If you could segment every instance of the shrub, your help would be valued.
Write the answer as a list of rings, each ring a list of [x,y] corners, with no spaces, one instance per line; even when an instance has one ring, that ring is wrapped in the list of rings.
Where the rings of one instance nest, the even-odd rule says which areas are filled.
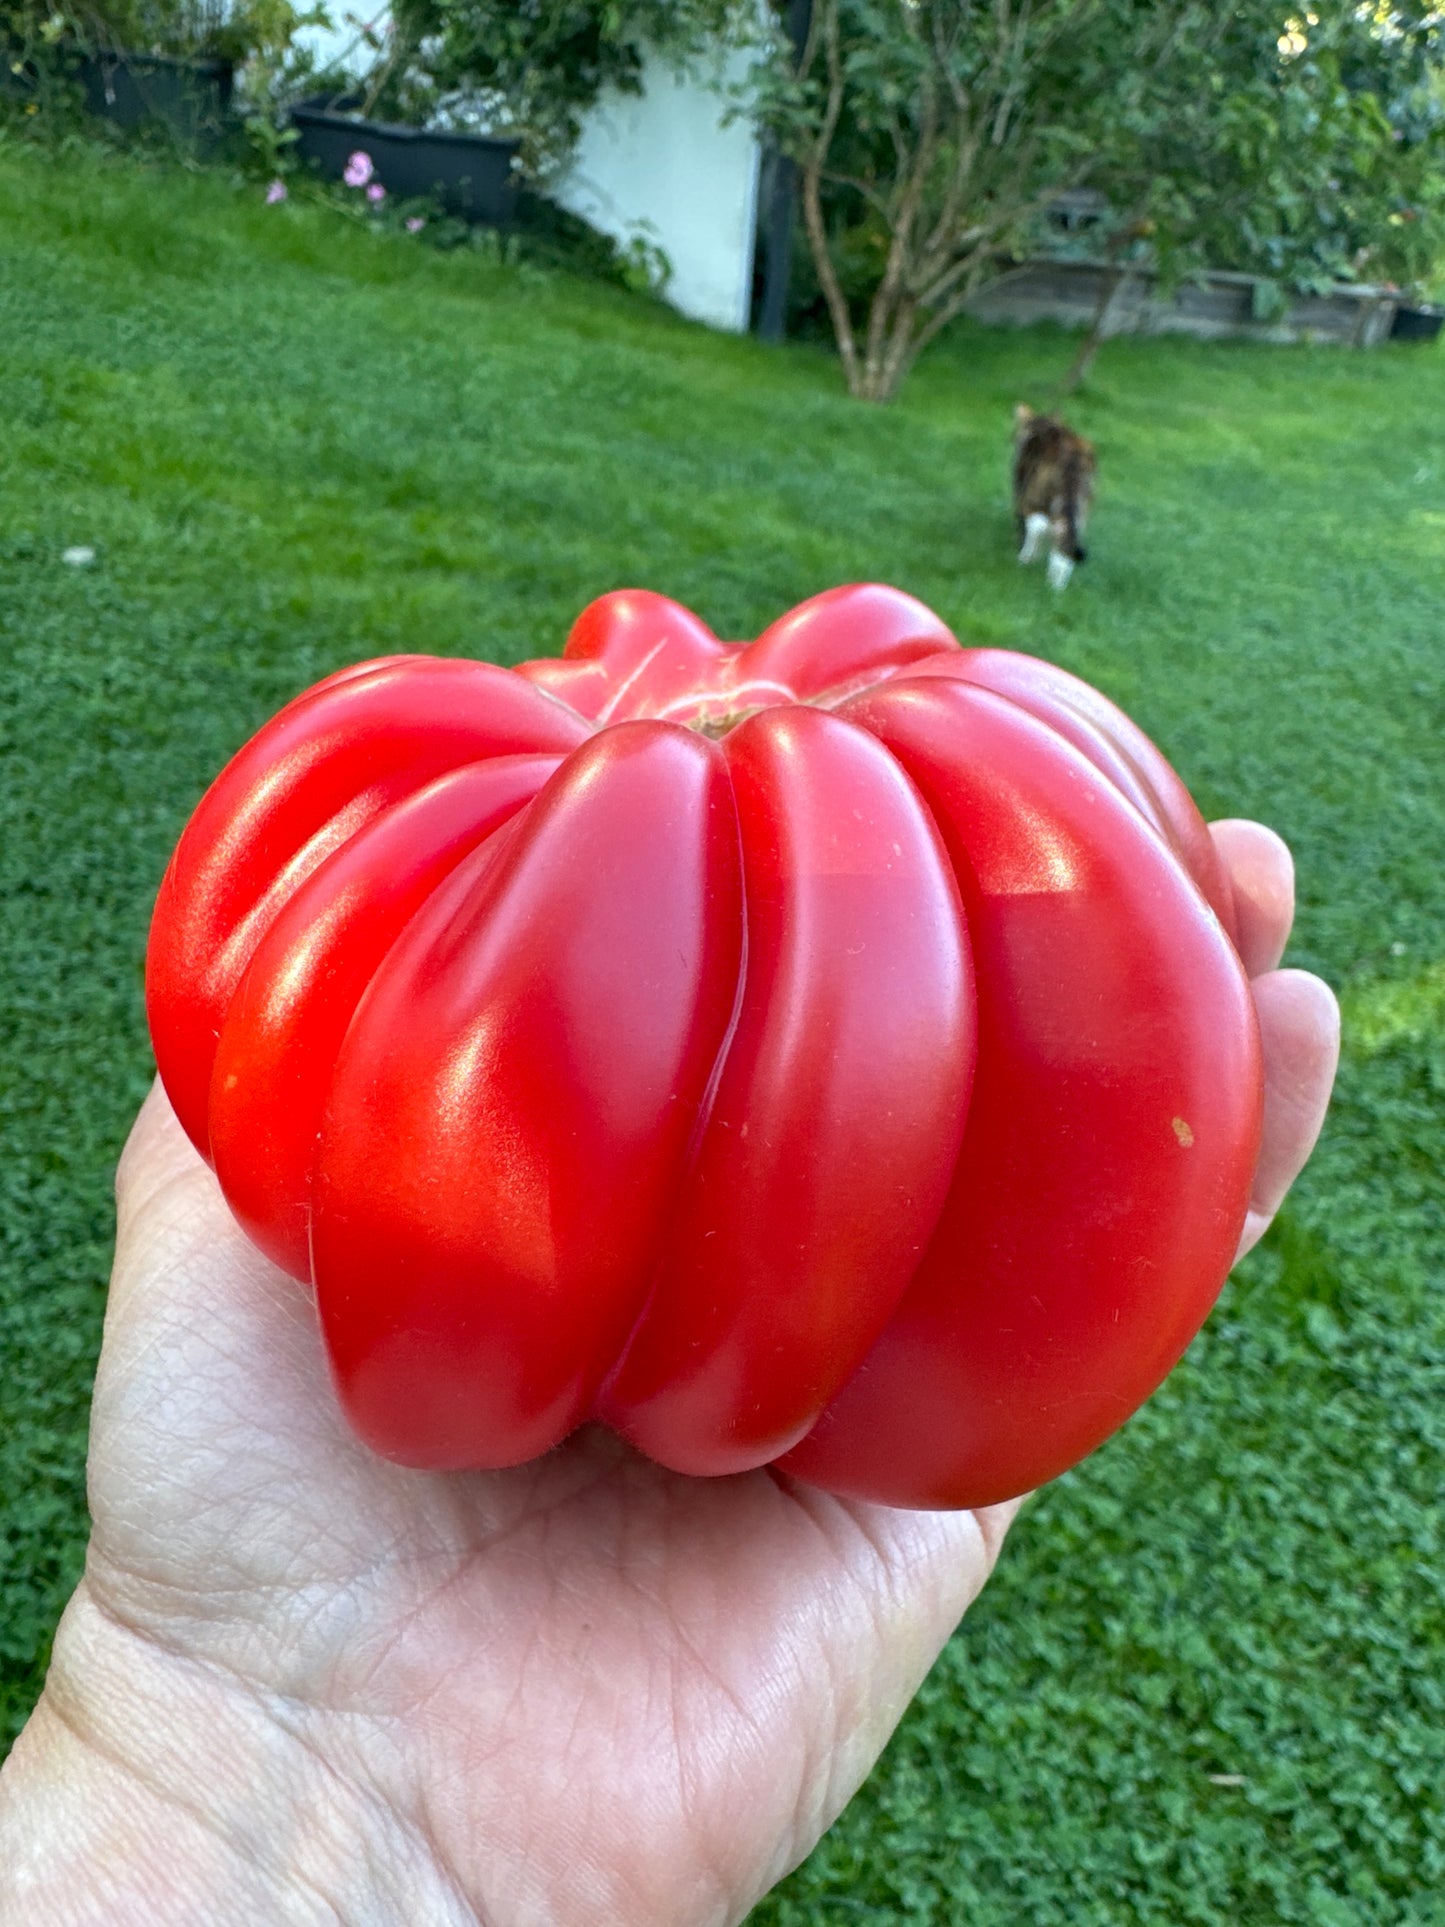
[[[746,0],[512,0],[396,0],[393,31],[366,85],[367,107],[409,122],[520,135],[524,167],[541,177],[563,164],[577,137],[583,114],[606,86],[637,93],[647,53],[653,49],[683,61],[758,37],[757,12]]]

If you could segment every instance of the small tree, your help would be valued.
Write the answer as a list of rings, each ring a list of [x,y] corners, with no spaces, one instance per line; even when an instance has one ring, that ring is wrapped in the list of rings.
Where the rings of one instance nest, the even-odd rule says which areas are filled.
[[[1049,193],[1088,174],[1088,114],[1069,113],[1055,86],[1061,50],[1096,10],[1094,0],[815,0],[809,37],[796,72],[776,62],[764,84],[760,108],[780,146],[798,162],[805,229],[851,393],[873,401],[891,397],[914,358],[1008,254]],[[845,286],[848,249],[873,254],[875,269],[864,315],[856,317]]]
[[[1108,298],[1133,265],[1146,264],[1168,282],[1206,264],[1255,270],[1279,293],[1363,271],[1402,280],[1439,255],[1445,224],[1438,81],[1439,19],[1432,7],[1318,0],[1296,19],[1280,0],[915,0],[816,0],[810,37],[797,68],[775,59],[764,91],[763,114],[799,165],[809,244],[851,393],[887,400],[921,350],[1003,264],[1037,244],[1041,216],[1066,188],[1098,187],[1108,207],[1091,240],[1117,270],[1096,318],[1092,348],[1109,325]]]

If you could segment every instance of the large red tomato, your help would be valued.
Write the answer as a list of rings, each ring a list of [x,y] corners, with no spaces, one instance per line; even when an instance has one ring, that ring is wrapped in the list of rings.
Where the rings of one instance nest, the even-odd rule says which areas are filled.
[[[598,1417],[668,1467],[720,1474],[772,1463],[834,1490],[905,1505],[971,1505],[1015,1494],[1063,1470],[1111,1433],[1166,1375],[1206,1315],[1236,1250],[1258,1149],[1262,1083],[1252,1000],[1232,946],[1230,890],[1194,803],[1157,749],[1103,696],[1028,656],[961,648],[935,615],[899,591],[854,585],[803,603],[748,647],[726,646],[679,604],[640,590],[605,596],[580,617],[562,658],[507,668],[407,655],[340,672],[285,707],[223,771],[186,828],[159,893],[148,962],[148,1005],[159,1069],[181,1119],[253,1240],[315,1291],[334,1375],[351,1422],[378,1451],[415,1467],[497,1467],[526,1460]]]

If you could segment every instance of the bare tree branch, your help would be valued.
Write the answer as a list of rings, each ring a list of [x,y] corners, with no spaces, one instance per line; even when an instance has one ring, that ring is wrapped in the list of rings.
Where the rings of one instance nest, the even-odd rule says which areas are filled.
[[[871,304],[864,365],[871,385],[875,381],[881,364],[884,339],[894,322],[906,281],[914,228],[929,175],[933,166],[938,134],[938,107],[936,90],[930,77],[923,82],[918,138],[914,163],[895,218],[884,273]]]
[[[829,312],[850,393],[858,393],[860,375],[856,342],[846,300],[831,256],[821,201],[821,182],[824,165],[838,126],[845,94],[838,30],[838,0],[821,0],[815,11],[801,72],[808,72],[814,47],[814,36],[820,29],[826,53],[828,84],[822,125],[802,168],[802,197],[804,216],[815,266]]]

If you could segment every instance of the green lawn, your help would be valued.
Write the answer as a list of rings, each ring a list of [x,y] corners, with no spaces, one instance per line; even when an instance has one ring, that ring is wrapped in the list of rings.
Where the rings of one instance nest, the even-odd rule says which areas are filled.
[[[1183,1368],[1126,1432],[1034,1504],[991,1590],[946,1654],[868,1788],[815,1855],[754,1918],[763,1927],[861,1919],[975,1927],[1445,1923],[1445,1295],[1441,1275],[1445,1070],[1445,741],[1440,604],[1445,575],[1445,354],[1399,347],[1370,354],[1167,342],[1110,345],[1074,414],[1102,451],[1093,558],[1061,601],[1012,562],[1004,486],[1009,408],[1058,373],[1070,349],[1062,335],[959,332],[886,412],[849,403],[823,353],[722,340],[640,301],[551,272],[369,236],[320,208],[269,208],[221,179],[42,155],[0,146],[0,1694],[0,1742],[9,1741],[40,1684],[50,1630],[82,1560],[85,1417],[111,1237],[110,1168],[150,1069],[139,993],[148,904],[173,838],[216,767],[287,695],[347,659],[410,648],[512,659],[554,650],[583,602],[621,582],[665,589],[737,635],[832,581],[878,575],[932,602],[966,636],[1047,653],[1100,683],[1158,736],[1209,811],[1262,815],[1293,841],[1303,884],[1295,959],[1325,973],[1346,1002],[1345,1073],[1324,1144],[1267,1246],[1241,1269]],[[95,546],[93,567],[62,564],[70,544]]]

